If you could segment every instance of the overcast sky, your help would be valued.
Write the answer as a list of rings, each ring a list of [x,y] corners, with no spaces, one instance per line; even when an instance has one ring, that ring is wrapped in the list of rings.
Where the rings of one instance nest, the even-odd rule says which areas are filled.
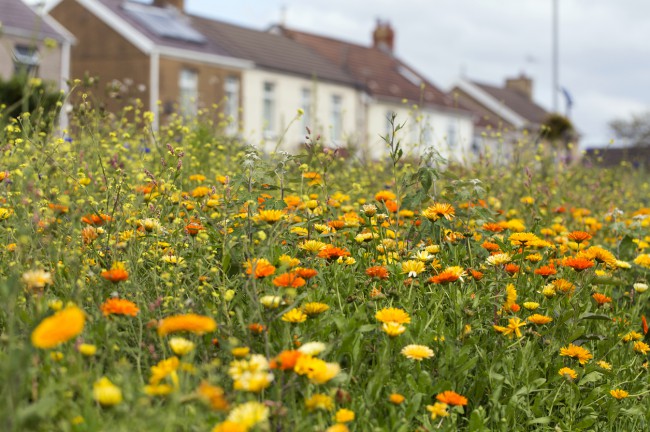
[[[448,90],[461,73],[473,80],[500,85],[505,78],[524,72],[534,78],[534,99],[549,110],[552,106],[552,0],[243,0],[186,0],[186,7],[190,12],[261,29],[280,21],[282,7],[286,7],[285,20],[287,26],[365,44],[371,44],[371,34],[377,18],[390,20],[396,33],[396,54],[444,90]],[[606,124],[613,118],[628,117],[631,113],[650,110],[650,0],[559,0],[560,85],[568,90],[574,101],[571,117],[583,136],[583,145],[606,144],[612,136]],[[564,98],[560,95],[560,108],[564,113]]]
[[[552,109],[552,0],[185,0],[186,9],[190,12],[262,30],[280,21],[283,7],[286,26],[343,39],[362,44],[370,44],[372,31],[377,18],[390,21],[396,33],[396,54],[445,91],[449,89],[462,73],[469,79],[501,86],[505,78],[525,73],[534,79],[534,99],[548,110]],[[566,88],[574,101],[571,117],[583,137],[582,146],[607,144],[612,137],[607,125],[611,119],[628,117],[633,113],[650,110],[650,0],[559,0],[560,86]],[[560,111],[564,113],[564,99],[560,94]]]

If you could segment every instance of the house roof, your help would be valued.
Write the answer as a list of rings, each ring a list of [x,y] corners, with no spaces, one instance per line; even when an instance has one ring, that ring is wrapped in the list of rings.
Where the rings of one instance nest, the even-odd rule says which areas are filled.
[[[328,59],[350,75],[366,88],[369,94],[378,99],[388,100],[398,102],[405,98],[413,103],[449,109],[455,109],[452,99],[434,85],[423,76],[398,58],[392,53],[375,47],[365,46],[341,40],[285,28],[277,26],[278,30],[288,37],[309,47]]]
[[[525,119],[529,124],[539,125],[543,124],[549,112],[532,100],[512,89],[490,85],[474,81],[472,83],[497,101],[504,105],[512,111]]]
[[[258,67],[285,72],[351,85],[356,85],[357,81],[338,66],[308,47],[296,41],[277,34],[264,31],[260,31],[198,16],[191,16],[192,25],[210,40],[215,41],[229,53],[254,62]]]
[[[29,38],[33,38],[37,40],[43,40],[47,38],[53,39],[59,42],[72,42],[74,39],[71,35],[64,31],[56,21],[47,15],[41,15],[21,0],[0,0],[0,9],[2,12],[0,16],[0,22],[2,26],[0,33]]]

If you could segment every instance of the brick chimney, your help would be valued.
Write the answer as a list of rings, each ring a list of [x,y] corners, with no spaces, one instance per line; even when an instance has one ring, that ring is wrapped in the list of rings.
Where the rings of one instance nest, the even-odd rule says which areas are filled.
[[[529,100],[532,100],[533,84],[532,79],[523,73],[522,73],[516,78],[512,78],[506,79],[505,88],[515,91]]]
[[[394,47],[394,39],[395,35],[393,30],[389,22],[383,22],[378,19],[376,25],[375,29],[373,32],[373,47],[392,54]]]
[[[180,12],[184,12],[184,0],[154,0],[153,5],[157,7],[166,7],[171,6],[175,8]]]

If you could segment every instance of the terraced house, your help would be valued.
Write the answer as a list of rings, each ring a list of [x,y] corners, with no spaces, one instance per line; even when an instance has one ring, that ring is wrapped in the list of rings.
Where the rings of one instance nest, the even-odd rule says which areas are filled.
[[[417,155],[433,147],[443,154],[461,160],[468,151],[472,135],[472,118],[470,113],[454,107],[451,99],[420,74],[396,57],[392,47],[393,36],[383,23],[375,29],[373,46],[363,46],[275,26],[266,31],[250,29],[186,13],[183,0],[155,0],[151,2],[128,0],[60,0],[50,12],[69,27],[81,42],[73,51],[73,76],[98,75],[106,83],[112,83],[147,102],[146,107],[159,113],[158,121],[176,111],[191,116],[200,108],[218,104],[222,117],[229,120],[226,130],[267,151],[279,149],[294,151],[304,144],[307,127],[329,147],[344,148],[349,152],[374,159],[386,153],[386,147],[379,136],[388,132],[388,118],[396,112],[399,122],[406,122],[403,138],[407,150]]]

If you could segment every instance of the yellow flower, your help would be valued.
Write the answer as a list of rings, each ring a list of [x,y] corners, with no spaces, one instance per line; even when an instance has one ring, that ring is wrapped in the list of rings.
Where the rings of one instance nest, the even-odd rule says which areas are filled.
[[[618,400],[620,400],[628,397],[630,393],[622,389],[614,389],[610,391],[610,395]]]
[[[649,268],[650,270],[650,254],[640,254],[634,259],[633,263],[642,267]]]
[[[96,354],[97,348],[95,345],[83,343],[79,345],[78,350],[81,354],[88,357],[92,356]]]
[[[298,308],[294,308],[282,315],[282,321],[293,323],[300,323],[304,322],[307,318],[308,316],[299,309]]]
[[[302,309],[305,314],[311,317],[317,315],[326,311],[330,308],[327,304],[316,302],[311,302],[303,305]]]
[[[418,260],[410,260],[402,263],[401,267],[403,275],[407,273],[408,277],[417,277],[421,273],[425,271],[425,267],[424,263]]]
[[[269,309],[274,309],[279,307],[282,303],[282,298],[279,296],[275,296],[265,295],[267,296],[262,296],[260,299],[260,303],[265,307]]]
[[[403,395],[396,393],[392,393],[389,397],[389,402],[395,405],[399,405],[404,402],[405,398]]]
[[[177,355],[182,356],[187,354],[195,348],[195,344],[193,342],[181,337],[172,337],[168,343],[173,352]]]
[[[85,315],[83,311],[76,306],[70,306],[43,320],[34,330],[31,335],[31,341],[34,346],[38,348],[47,349],[55,347],[73,338],[82,332],[85,324]]]
[[[560,349],[560,356],[566,356],[574,358],[578,360],[580,364],[585,365],[591,358],[592,360],[593,356],[586,348],[572,344],[569,345]]]
[[[308,240],[298,245],[299,248],[308,252],[313,253],[319,252],[324,249],[326,248],[327,244],[316,240]]]
[[[284,212],[280,210],[262,210],[253,218],[257,221],[265,222],[269,224],[273,224],[277,222],[283,218]]]
[[[172,358],[160,360],[156,365],[151,367],[151,376],[149,382],[153,385],[159,384],[162,380],[169,376],[171,379],[173,384],[176,386],[178,385],[178,378],[177,371],[180,365],[180,360],[176,357],[170,357]]]
[[[411,322],[411,319],[408,313],[401,309],[392,307],[390,308],[385,308],[380,310],[375,314],[375,318],[379,321],[383,323],[387,323],[392,322],[399,324],[407,324]]]
[[[234,357],[239,358],[243,358],[247,356],[250,352],[250,348],[248,347],[236,347],[231,350],[231,353]]]
[[[168,384],[151,384],[145,386],[143,390],[146,395],[153,396],[166,396],[174,391],[174,387]]]
[[[334,405],[333,401],[331,397],[325,394],[315,394],[308,399],[307,399],[305,403],[308,410],[313,411],[318,409],[328,411],[334,410]]]
[[[308,355],[299,356],[293,371],[300,375],[306,375],[314,384],[324,384],[336,376],[340,371],[340,366],[336,363],[327,363],[320,359],[312,357]]]
[[[524,308],[528,309],[529,310],[534,310],[538,308],[540,306],[539,303],[535,302],[524,302],[523,304]]]
[[[507,253],[498,253],[493,255],[492,255],[487,258],[487,263],[494,266],[498,266],[504,264],[505,264],[511,261],[511,256]]]
[[[436,221],[442,217],[448,220],[452,220],[455,216],[455,210],[453,206],[447,203],[435,203],[422,211],[422,215],[426,218],[432,221]]]
[[[448,406],[446,403],[439,402],[435,402],[435,404],[433,405],[427,405],[427,409],[431,414],[431,419],[434,420],[438,417],[445,417],[449,415],[449,414],[447,410]]]
[[[572,369],[567,367],[562,367],[558,372],[559,375],[562,376],[568,380],[573,380],[577,378],[577,374],[575,370]]]
[[[186,331],[201,335],[205,333],[214,331],[217,327],[216,322],[211,317],[194,314],[186,314],[182,315],[177,315],[164,318],[160,323],[158,327],[158,335],[163,336],[175,332]]]
[[[22,275],[22,281],[26,284],[28,289],[33,290],[42,291],[45,286],[53,284],[51,273],[43,270],[34,270],[26,272]]]
[[[640,341],[636,341],[638,342],[635,342],[633,347],[634,351],[635,351],[644,355],[646,355],[650,350],[650,346],[644,342]]]
[[[244,430],[248,430],[259,424],[266,422],[269,416],[269,408],[260,402],[254,401],[244,403],[233,408],[228,415],[227,420],[238,424],[244,426]]]
[[[612,369],[612,365],[609,363],[605,361],[602,360],[597,362],[597,365],[601,368],[608,371]]]
[[[406,357],[413,360],[419,361],[433,357],[434,353],[430,348],[422,345],[411,344],[404,347],[400,352]]]
[[[403,325],[396,322],[389,322],[383,323],[382,328],[383,331],[390,336],[393,337],[397,336],[405,332],[406,328]]]
[[[93,397],[101,406],[111,406],[116,405],[122,402],[122,393],[119,387],[115,386],[107,377],[103,377],[94,383],[93,388]]]
[[[345,423],[353,421],[355,418],[355,413],[349,409],[341,408],[336,412],[335,417],[335,421],[338,423]]]
[[[534,324],[541,325],[547,324],[553,320],[552,318],[544,315],[538,314],[533,314],[527,318],[527,322],[528,321]]]

